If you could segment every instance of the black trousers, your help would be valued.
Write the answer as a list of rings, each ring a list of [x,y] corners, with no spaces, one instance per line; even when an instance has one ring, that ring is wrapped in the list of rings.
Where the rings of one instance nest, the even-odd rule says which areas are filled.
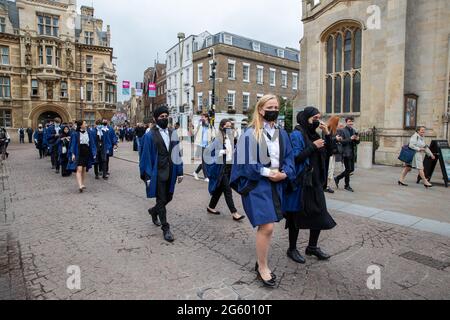
[[[20,136],[20,144],[25,144],[24,139],[25,141],[25,136]]]
[[[96,162],[97,161],[94,165],[94,172],[96,177],[98,177],[100,172],[100,170],[103,174],[103,178],[105,178],[107,175],[109,167],[109,157],[108,155],[104,155],[102,154],[103,152],[101,150],[97,152]]]
[[[58,159],[59,155],[58,153],[58,149],[57,145],[54,145],[51,150],[51,159],[52,167],[54,167],[58,172],[60,168],[60,164]]]
[[[351,174],[355,171],[355,167],[354,158],[352,158],[344,157],[343,159],[344,161],[345,171],[338,176],[337,179],[339,181],[345,178],[345,185],[346,187],[350,187],[350,178]]]
[[[173,199],[173,194],[170,193],[170,179],[166,181],[162,181],[158,178],[157,189],[156,206],[149,210],[158,216],[160,221],[162,225],[162,229],[165,231],[170,229],[170,225],[167,221],[167,211],[166,207]]]
[[[207,177],[205,168],[204,153],[206,148],[202,147],[202,155],[201,153],[202,161],[202,165],[201,163],[195,172],[198,174],[201,172],[199,171],[203,171],[203,174],[206,179]]]
[[[28,139],[30,144],[33,143],[32,140],[32,135],[28,135]]]
[[[229,181],[230,180],[231,166],[228,169],[228,164],[226,168],[222,179],[220,184],[213,194],[208,208],[215,209],[222,195],[223,194],[224,194],[227,205],[229,209],[232,214],[237,213],[237,210],[234,203],[232,192]]]
[[[39,149],[39,153],[40,159],[44,158],[45,154],[45,149],[44,147],[40,147]]]

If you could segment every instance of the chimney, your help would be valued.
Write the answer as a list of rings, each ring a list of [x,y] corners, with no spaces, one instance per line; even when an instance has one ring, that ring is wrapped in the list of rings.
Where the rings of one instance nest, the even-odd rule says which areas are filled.
[[[94,17],[94,9],[93,7],[83,6],[81,8],[81,15],[83,16]]]

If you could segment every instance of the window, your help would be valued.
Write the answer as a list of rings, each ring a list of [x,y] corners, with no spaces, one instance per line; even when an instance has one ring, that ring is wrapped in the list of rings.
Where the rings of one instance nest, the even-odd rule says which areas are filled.
[[[6,31],[6,18],[4,17],[0,17],[0,31],[1,33],[5,33]]]
[[[298,90],[298,75],[297,73],[293,73],[293,82],[292,84],[293,90]]]
[[[244,92],[243,95],[243,109],[244,111],[248,111],[250,107],[250,93],[248,93]]]
[[[230,91],[229,89],[227,98],[228,104],[228,108],[230,109],[234,109],[235,107],[236,96],[236,92],[234,91]]]
[[[47,66],[52,66],[53,64],[53,47],[46,47],[46,62]]]
[[[198,67],[198,81],[199,83],[203,82],[203,64],[199,64]]]
[[[260,43],[254,42],[252,43],[253,51],[259,52],[261,51],[261,47]]]
[[[258,103],[259,101],[264,95],[265,94],[257,94],[257,99]]]
[[[235,80],[236,76],[236,65],[235,61],[232,60],[228,60],[228,78],[231,80]]]
[[[276,69],[270,69],[270,78],[269,80],[270,86],[276,86]]]
[[[285,57],[285,51],[282,49],[277,49],[277,53],[278,57],[283,58]]]
[[[283,88],[287,88],[288,86],[288,75],[286,71],[282,71],[282,75],[281,79],[282,85]]]
[[[197,95],[197,99],[198,111],[202,111],[203,109],[203,93],[198,93]]]
[[[9,47],[2,46],[0,47],[1,59],[0,64],[4,65],[8,65],[10,64],[9,57]]]
[[[186,60],[190,60],[190,46],[188,43],[186,46]]]
[[[88,73],[92,73],[93,71],[93,56],[86,56],[86,72]]]
[[[39,96],[39,84],[38,80],[34,79],[31,82],[31,89],[32,87],[31,95],[34,96]]]
[[[186,76],[186,83],[188,83],[189,85],[190,81],[190,68],[187,68],[185,72]]]
[[[84,112],[84,117],[87,125],[90,126],[95,125],[95,120],[96,122],[95,116],[95,112]]]
[[[88,45],[93,45],[94,43],[94,33],[92,32],[87,32],[86,30],[85,35],[85,44]]]
[[[10,78],[8,77],[0,77],[0,98],[9,98],[11,97]]]
[[[233,37],[230,35],[224,35],[224,43],[228,45],[232,45],[233,43]]]
[[[171,70],[172,66],[172,56],[169,56],[169,70]]]
[[[326,57],[325,96],[326,112],[330,114],[351,113],[359,113],[361,109],[361,55],[362,35],[361,28],[354,23],[349,25],[340,25],[332,31],[324,40]]]
[[[257,84],[263,84],[264,82],[264,67],[262,66],[257,66]]]
[[[58,37],[59,33],[59,17],[53,16],[42,15],[38,15],[38,31],[40,35],[42,35]]]
[[[56,62],[56,67],[60,67],[60,57],[61,53],[60,49],[56,48],[55,52]]]
[[[177,67],[177,54],[175,51],[174,56],[174,67]]]
[[[39,64],[42,65],[44,64],[44,57],[43,48],[41,45],[38,49],[39,53]]]
[[[67,81],[61,81],[61,93],[60,97],[63,98],[68,98],[68,85]]]
[[[212,97],[213,99],[212,91],[209,91],[208,94],[208,106],[212,106],[212,99],[213,101]]]
[[[0,127],[8,128],[12,127],[12,123],[11,110],[0,109]]]
[[[250,64],[248,64],[244,63],[243,66],[243,81],[246,82],[250,82]]]
[[[206,40],[206,47],[208,47],[212,46],[213,42],[213,40],[212,36],[209,36]]]
[[[106,102],[111,103],[115,103],[116,101],[116,86],[112,84],[107,84],[106,87]]]

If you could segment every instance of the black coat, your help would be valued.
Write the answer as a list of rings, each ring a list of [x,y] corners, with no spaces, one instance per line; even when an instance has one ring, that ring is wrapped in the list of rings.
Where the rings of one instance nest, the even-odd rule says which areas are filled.
[[[353,159],[355,155],[356,147],[360,142],[361,141],[352,140],[351,137],[356,134],[355,130],[348,127],[345,127],[345,128],[338,131],[338,135],[340,135],[343,139],[341,143],[342,147],[342,154],[344,158],[349,158]]]

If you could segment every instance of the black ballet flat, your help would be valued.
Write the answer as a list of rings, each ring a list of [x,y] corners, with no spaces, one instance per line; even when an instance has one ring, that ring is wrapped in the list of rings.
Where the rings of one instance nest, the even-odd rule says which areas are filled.
[[[323,252],[320,248],[316,247],[308,247],[305,252],[307,256],[315,256],[320,261],[326,261],[330,259],[331,257],[331,256]]]
[[[239,217],[241,218],[235,218],[233,215],[233,220],[237,222],[244,220],[246,217],[244,216]]]
[[[83,193],[84,191],[84,189],[83,188],[79,188],[79,193]]]
[[[215,212],[213,211],[208,208],[207,207],[207,211],[209,214],[216,215],[220,215],[222,214],[218,211]]]

